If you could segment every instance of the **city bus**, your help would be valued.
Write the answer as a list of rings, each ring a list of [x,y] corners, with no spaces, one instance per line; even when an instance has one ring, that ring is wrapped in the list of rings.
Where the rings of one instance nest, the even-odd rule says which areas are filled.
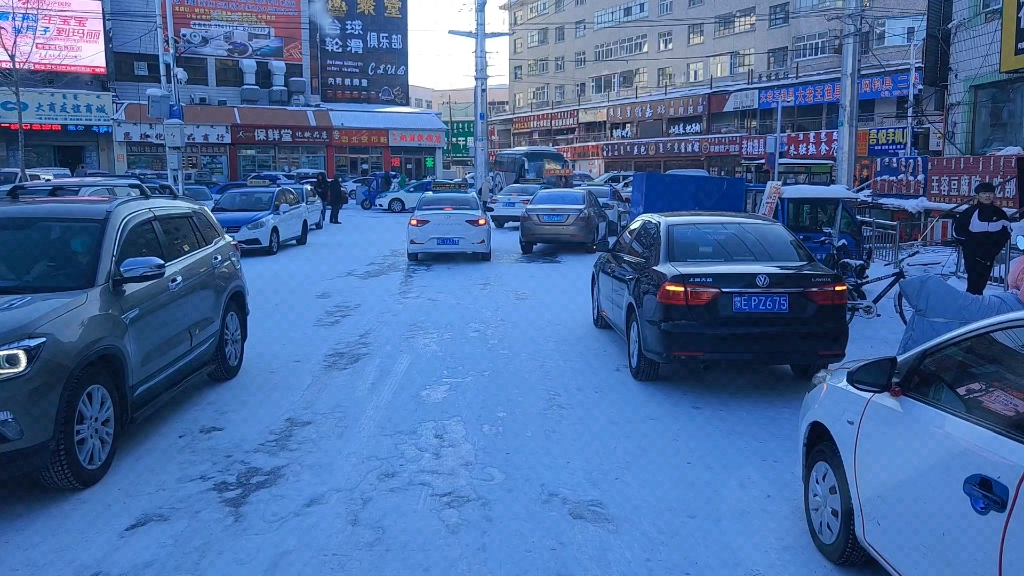
[[[493,181],[492,194],[510,185],[521,183],[522,179],[533,180],[541,179],[547,185],[555,187],[563,185],[565,178],[562,174],[571,174],[571,168],[568,160],[553,147],[529,146],[515,148],[499,151],[496,155],[493,163],[496,182]]]

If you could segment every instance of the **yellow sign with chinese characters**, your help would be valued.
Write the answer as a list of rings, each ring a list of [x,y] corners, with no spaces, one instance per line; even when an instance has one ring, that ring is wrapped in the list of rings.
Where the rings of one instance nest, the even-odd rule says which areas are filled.
[[[1000,55],[1000,71],[1004,73],[1024,69],[1024,12],[1018,13],[1020,2],[1004,0],[1003,4],[1001,46]]]

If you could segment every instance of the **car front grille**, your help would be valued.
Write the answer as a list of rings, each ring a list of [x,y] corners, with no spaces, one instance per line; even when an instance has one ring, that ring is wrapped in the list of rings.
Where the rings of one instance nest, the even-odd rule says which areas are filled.
[[[240,232],[241,228],[240,226],[236,226],[232,227],[226,227],[224,231],[228,234],[234,234]]]

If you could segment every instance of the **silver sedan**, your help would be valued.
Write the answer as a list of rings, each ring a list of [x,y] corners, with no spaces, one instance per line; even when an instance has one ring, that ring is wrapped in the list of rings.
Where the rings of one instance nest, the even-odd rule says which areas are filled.
[[[585,244],[589,252],[596,252],[598,243],[602,241],[607,241],[609,220],[608,216],[593,192],[586,190],[565,188],[544,190],[537,193],[526,207],[521,218],[519,231],[522,254],[530,254],[536,244]]]

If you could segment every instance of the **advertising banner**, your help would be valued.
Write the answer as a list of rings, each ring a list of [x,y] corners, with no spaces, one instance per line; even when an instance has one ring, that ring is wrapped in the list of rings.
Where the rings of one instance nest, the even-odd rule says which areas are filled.
[[[743,157],[756,158],[764,158],[766,154],[766,136],[743,136],[741,139],[741,154]]]
[[[713,136],[702,138],[689,138],[665,140],[642,140],[625,143],[611,143],[602,145],[602,157],[607,158],[658,158],[688,156],[718,156],[739,155],[741,148],[741,136]]]
[[[110,115],[113,111],[112,96],[109,92],[59,92],[28,90],[21,90],[22,123],[74,124],[111,124]],[[0,122],[17,122],[17,101],[12,91],[0,88]]]
[[[607,118],[606,108],[601,108],[595,109],[583,109],[578,112],[578,120],[580,123],[601,122],[605,122]]]
[[[0,35],[8,48],[13,47],[14,61],[5,51],[0,56],[0,68],[10,69],[13,65],[22,70],[106,75],[104,24],[102,2],[98,0],[17,0],[8,2],[0,6]]]
[[[144,142],[148,141],[163,142],[164,137],[163,126],[159,123],[115,121],[114,126],[114,140],[122,142]],[[184,124],[184,139],[186,143],[196,143],[226,144],[231,143],[231,126],[221,125],[200,125]]]
[[[628,122],[641,120],[664,119],[686,116],[702,115],[706,113],[708,104],[707,95],[701,95],[681,97],[665,100],[660,100],[637,104],[609,106],[607,110],[607,121],[612,122]]]
[[[762,216],[771,217],[773,216],[782,191],[782,182],[774,180],[768,182],[757,213]]]
[[[407,0],[327,0],[327,15],[318,17],[315,13],[312,17],[320,30],[319,51],[322,101],[330,103],[366,103],[407,105],[409,101],[408,56],[407,36],[408,32]]]
[[[985,156],[943,157],[930,158],[927,176],[928,187],[927,198],[936,203],[959,204],[973,200],[973,189],[981,182],[992,182],[996,188],[995,204],[1003,208],[1018,209],[1020,205],[1017,187],[1020,156],[989,155]]]
[[[828,103],[839,103],[841,96],[841,86],[839,81],[831,81],[791,87],[760,90],[758,107],[762,109],[771,109],[776,107],[776,102],[793,100],[796,106],[801,106]],[[908,73],[863,78],[858,82],[859,100],[866,100],[907,96],[910,89],[910,77]],[[917,80],[920,84],[920,73]]]
[[[527,132],[536,129],[549,129],[551,126],[551,113],[542,113],[532,115],[513,118],[513,132]]]
[[[445,140],[443,132],[437,131],[415,130],[391,130],[389,137],[390,145],[402,147],[423,147],[438,148],[445,146]]]
[[[471,158],[474,146],[475,130],[475,123],[472,121],[455,121],[453,122],[445,122],[449,132],[448,136],[450,145],[445,151],[446,157],[451,158]]]
[[[273,128],[242,126],[231,126],[231,139],[233,143],[258,144],[325,144],[330,142],[330,132],[329,128],[295,127],[284,126]]]
[[[384,130],[348,129],[333,129],[331,139],[332,144],[343,146],[388,146],[388,132]]]
[[[598,144],[581,144],[576,145],[556,147],[558,151],[569,160],[579,160],[600,158],[602,153],[602,146]]]
[[[858,143],[863,139],[864,145],[863,155],[858,145],[858,156],[881,157],[898,156],[906,151],[907,143],[907,128],[899,128],[889,127],[887,128],[874,128],[858,131]]]
[[[1018,2],[1004,1],[1002,5],[1002,24],[1000,46],[1000,71],[1004,73],[1016,71],[1024,68],[1024,18],[1017,13],[1023,8]]]
[[[183,55],[238,59],[279,60],[295,63],[302,63],[302,21],[299,4],[293,0],[261,0],[222,2],[201,2],[186,0],[172,0],[174,30],[179,38]]]
[[[924,196],[926,191],[929,157],[918,157],[880,158],[875,161],[874,178],[871,182],[871,190],[873,194],[883,196]]]
[[[833,131],[805,132],[782,135],[782,142],[783,156],[787,158],[820,159],[835,158],[838,144],[837,132]]]

